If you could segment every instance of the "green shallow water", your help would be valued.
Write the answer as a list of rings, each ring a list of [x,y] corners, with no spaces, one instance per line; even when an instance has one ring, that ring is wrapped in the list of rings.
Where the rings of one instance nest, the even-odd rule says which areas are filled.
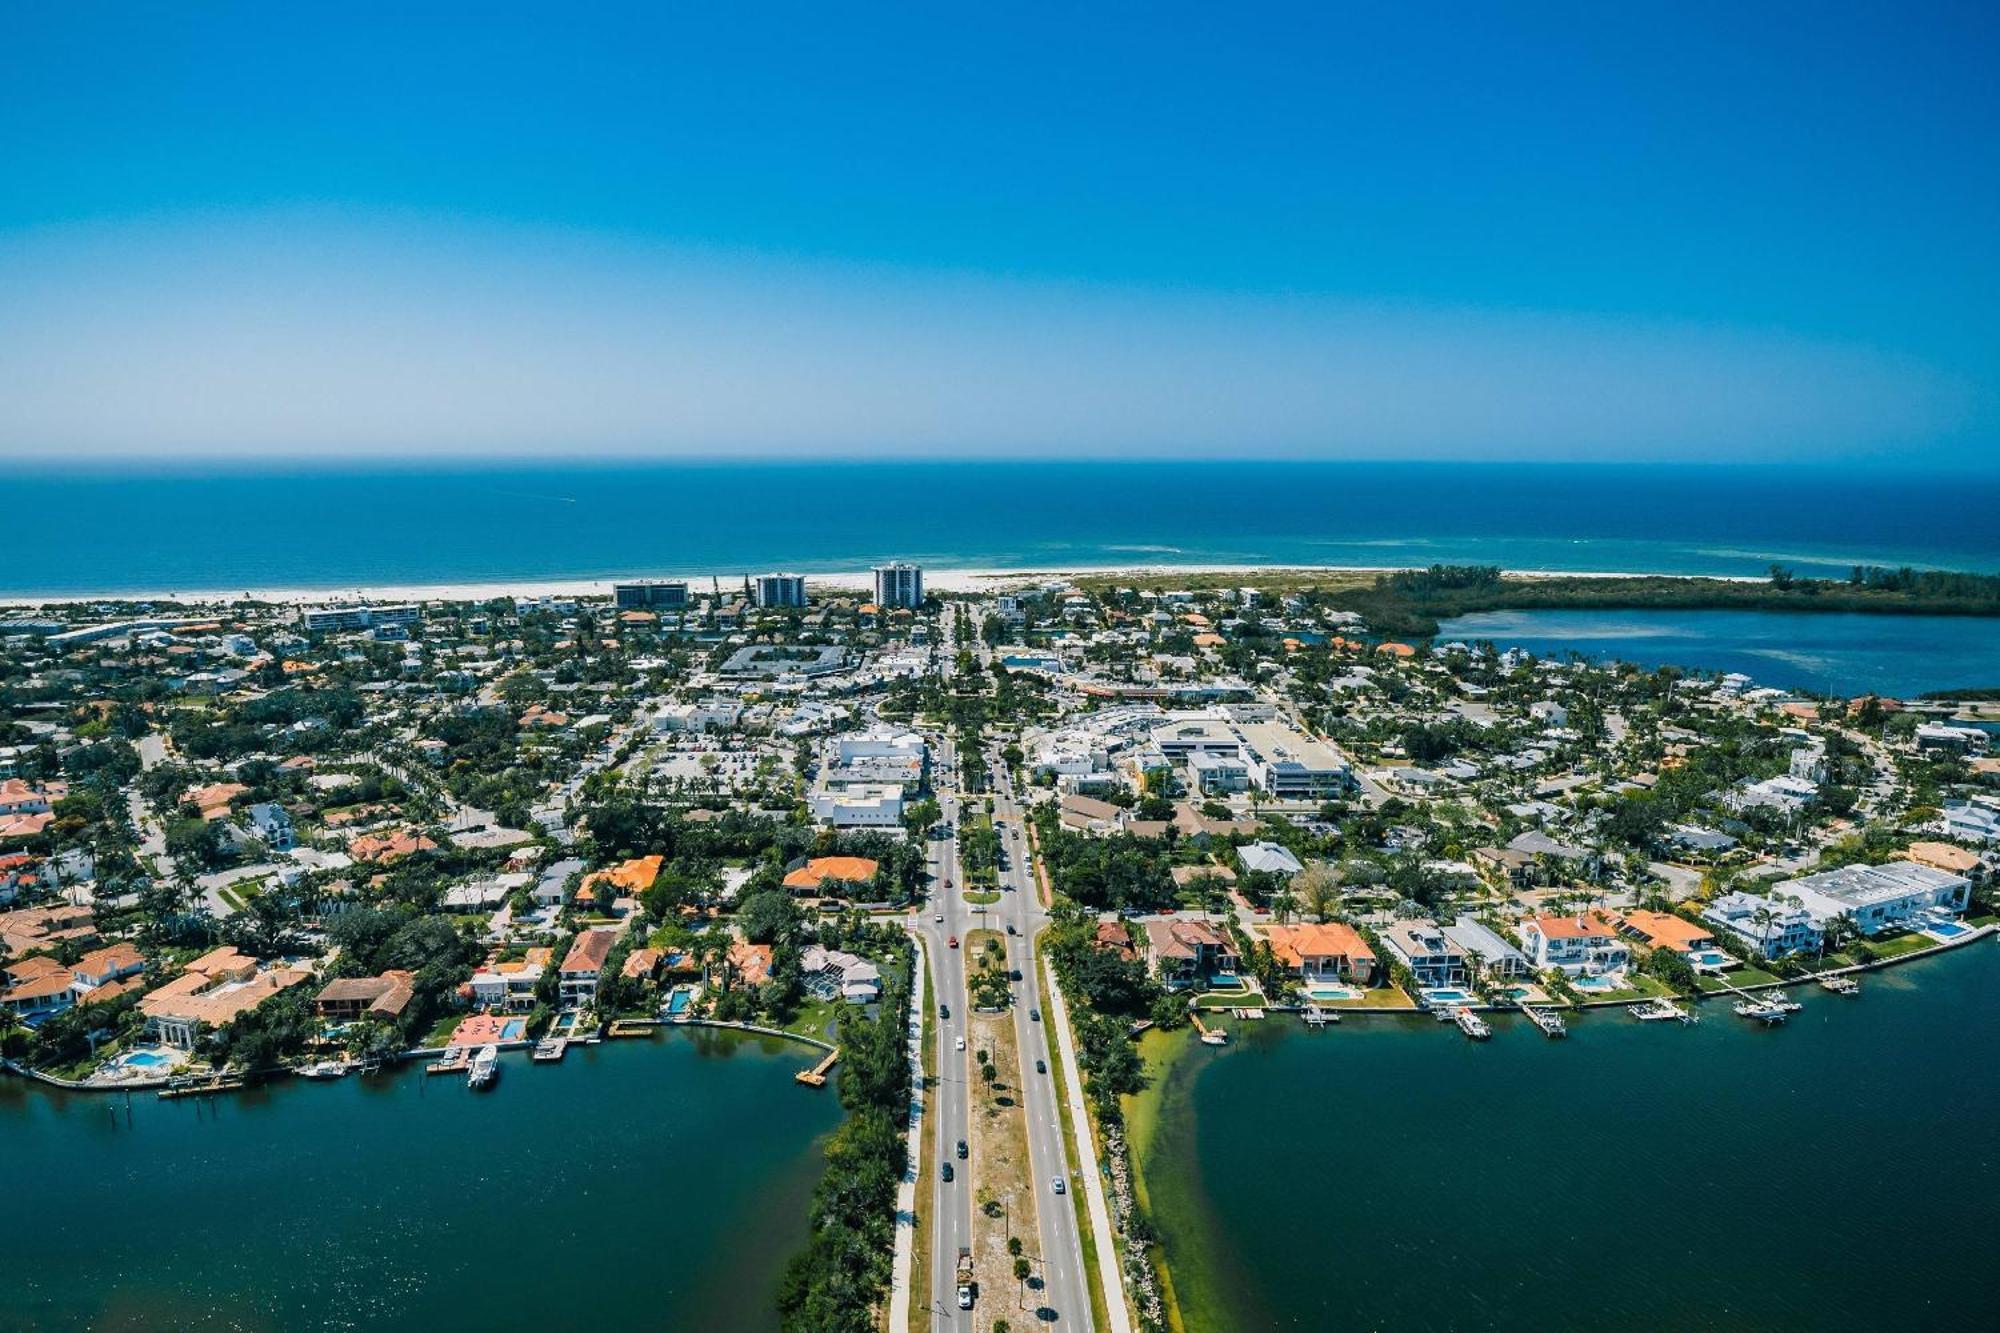
[[[134,1096],[128,1121],[121,1098],[64,1094],[12,1078],[0,1079],[0,1160],[8,1202],[0,1212],[0,1328],[191,1329],[677,1328],[775,1329],[774,1287],[785,1262],[806,1238],[806,1199],[822,1165],[819,1141],[840,1119],[834,1096],[792,1082],[810,1052],[794,1044],[707,1031],[570,1049],[562,1065],[534,1066],[512,1054],[491,1092],[469,1093],[461,1080],[417,1073],[316,1084],[295,1082],[203,1103]]]
[[[1618,1012],[1577,1019],[1567,1041],[1548,1041],[1519,1019],[1502,1019],[1483,1046],[1430,1019],[1357,1019],[1316,1035],[1287,1020],[1231,1024],[1236,1041],[1220,1051],[1173,1037],[1141,1162],[1190,1333],[1230,1330],[1690,1329],[1799,1330],[1991,1328],[2000,1303],[2000,1267],[1990,1256],[2000,1221],[2000,949],[1990,942],[1867,977],[1857,1000],[1794,990],[1807,1007],[1780,1031],[1754,1030],[1713,1002],[1697,1027],[1636,1023]]]

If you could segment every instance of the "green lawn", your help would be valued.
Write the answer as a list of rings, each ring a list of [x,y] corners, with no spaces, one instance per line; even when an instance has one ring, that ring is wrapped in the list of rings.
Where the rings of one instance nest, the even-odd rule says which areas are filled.
[[[1349,999],[1321,1002],[1321,1007],[1340,1009],[1416,1009],[1416,1005],[1406,993],[1393,985],[1369,990],[1359,999]]]
[[[988,906],[998,903],[1002,896],[1000,890],[985,890],[981,891],[967,891],[962,893],[963,900],[972,906]]]

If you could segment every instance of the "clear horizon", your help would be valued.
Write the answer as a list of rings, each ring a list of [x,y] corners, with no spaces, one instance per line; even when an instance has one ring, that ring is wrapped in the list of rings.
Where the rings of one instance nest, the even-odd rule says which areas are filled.
[[[1439,26],[1419,14],[1290,6],[1224,18],[1198,6],[1146,10],[1148,21],[1029,7],[1003,15],[668,12],[614,5],[586,24],[501,4],[474,35],[448,16],[300,6],[17,12],[0,19],[0,133],[13,147],[0,221],[0,460],[548,460],[1030,458],[1861,464],[1960,474],[2000,468],[2000,165],[1991,152],[2000,17],[1950,3],[1840,14],[1782,3],[1752,11],[1657,6],[1584,13],[1506,4]]]

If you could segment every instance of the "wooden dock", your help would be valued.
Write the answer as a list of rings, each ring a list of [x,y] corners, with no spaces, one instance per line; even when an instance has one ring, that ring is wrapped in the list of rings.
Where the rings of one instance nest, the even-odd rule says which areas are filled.
[[[1228,1032],[1219,1026],[1212,1028],[1204,1025],[1197,1009],[1191,1008],[1189,1012],[1191,1024],[1199,1034],[1199,1038],[1204,1044],[1221,1045],[1228,1041]]]
[[[536,1043],[531,1054],[531,1062],[558,1062],[563,1059],[569,1039],[565,1037],[548,1037]]]
[[[158,1098],[169,1099],[242,1089],[246,1081],[239,1075],[218,1072],[208,1075],[186,1075],[169,1081],[168,1085],[157,1092]]]
[[[628,1019],[616,1020],[611,1024],[606,1035],[611,1038],[624,1038],[649,1036],[658,1025],[658,1020],[648,1019]]]
[[[829,1073],[837,1062],[839,1057],[839,1048],[834,1048],[827,1053],[817,1065],[810,1069],[798,1071],[795,1075],[796,1082],[815,1087],[823,1087],[827,1082]]]
[[[469,1068],[471,1055],[470,1047],[450,1047],[443,1057],[426,1065],[425,1069],[426,1075],[445,1075],[463,1073]]]

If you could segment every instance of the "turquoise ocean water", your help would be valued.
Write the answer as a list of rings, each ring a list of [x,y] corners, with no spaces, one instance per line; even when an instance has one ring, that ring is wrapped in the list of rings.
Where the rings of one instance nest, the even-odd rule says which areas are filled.
[[[1475,561],[1513,568],[1759,574],[1775,560],[1809,573],[1843,572],[1856,562],[2000,571],[2000,480],[1794,469],[1323,463],[924,463],[702,464],[16,470],[0,482],[9,513],[36,516],[41,539],[17,545],[0,580],[0,595],[356,586],[593,578],[663,572],[734,574],[776,568],[807,572],[857,569],[891,556],[958,568],[1224,563],[1383,566]]]

